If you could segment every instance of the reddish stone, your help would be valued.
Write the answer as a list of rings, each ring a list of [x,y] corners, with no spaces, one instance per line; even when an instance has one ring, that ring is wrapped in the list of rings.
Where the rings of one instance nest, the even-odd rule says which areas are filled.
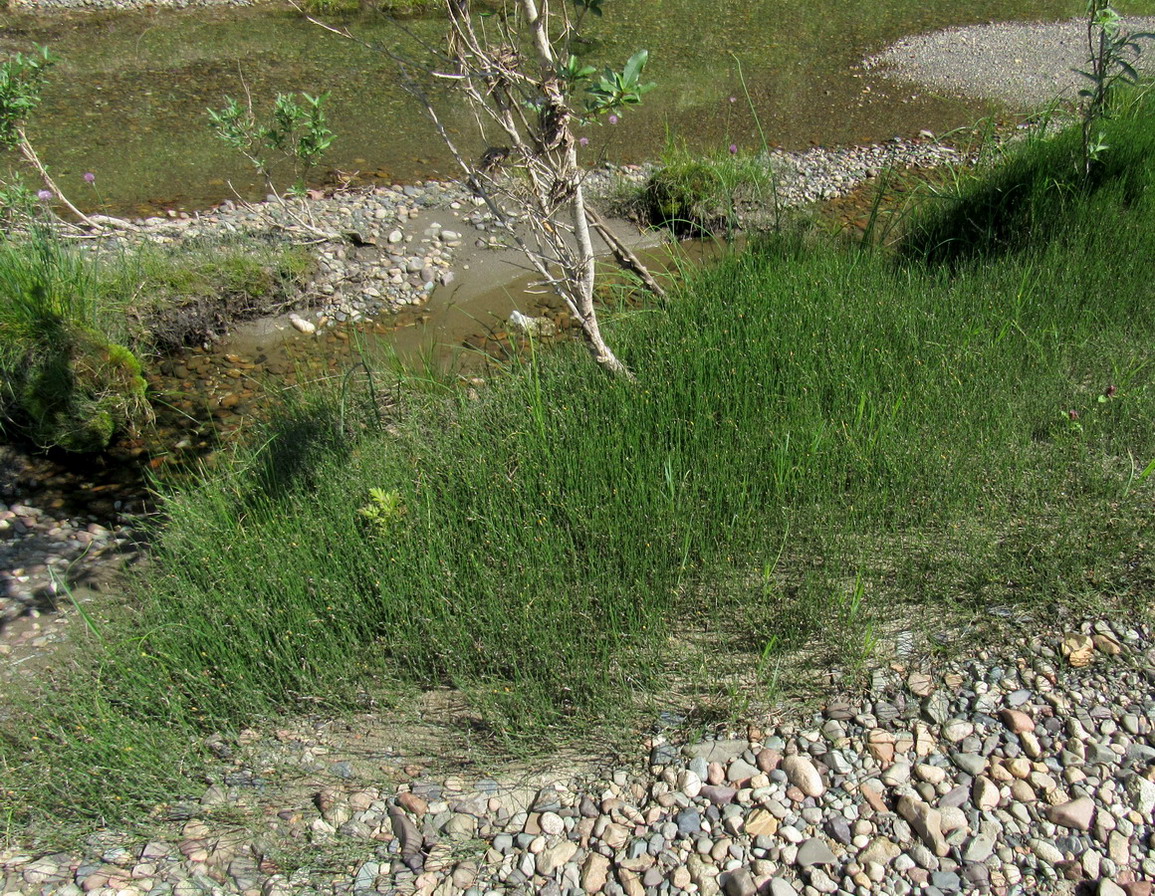
[[[860,787],[860,791],[866,801],[876,812],[883,813],[890,811],[885,802],[881,792],[870,785],[865,783]]]
[[[420,817],[425,815],[428,808],[428,804],[426,800],[418,795],[411,792],[403,792],[397,796],[397,801],[400,806],[416,816]]]
[[[1026,713],[1020,710],[1005,708],[1000,710],[999,717],[1009,730],[1014,733],[1030,732],[1034,731],[1036,726],[1034,720]]]
[[[1050,821],[1058,825],[1073,829],[1085,831],[1089,830],[1096,808],[1094,803],[1089,797],[1082,797],[1050,808],[1048,814]]]
[[[737,789],[725,786],[718,786],[706,784],[702,786],[699,795],[705,798],[715,805],[720,806],[732,803],[737,794]]]
[[[777,769],[782,759],[781,755],[778,751],[769,749],[763,749],[756,754],[756,764],[759,770],[767,774]]]

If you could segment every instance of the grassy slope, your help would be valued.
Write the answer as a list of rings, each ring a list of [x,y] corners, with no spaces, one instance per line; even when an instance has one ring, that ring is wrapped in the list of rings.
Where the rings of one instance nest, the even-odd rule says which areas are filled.
[[[512,737],[565,736],[669,686],[675,639],[683,630],[713,624],[718,654],[747,656],[752,666],[789,647],[818,645],[843,664],[860,661],[872,645],[872,625],[906,613],[916,627],[1009,604],[1049,613],[1135,601],[1151,588],[1149,463],[1155,456],[1155,308],[1149,300],[1155,209],[1147,184],[1154,162],[1148,149],[1121,178],[1103,178],[1088,197],[1064,193],[1062,215],[1028,239],[952,255],[948,266],[851,251],[801,236],[783,237],[693,276],[666,307],[633,315],[613,327],[614,340],[639,382],[609,382],[577,351],[535,360],[471,401],[459,396],[418,410],[394,433],[355,431],[341,395],[301,400],[258,448],[171,501],[154,562],[137,590],[140,609],[129,636],[111,633],[98,678],[56,699],[43,726],[9,731],[0,751],[16,806],[119,818],[177,788],[196,733],[294,709],[302,698],[339,705],[388,682],[458,685],[494,732]],[[1148,140],[1153,123],[1139,119],[1115,142]],[[935,243],[975,237],[928,222]]]

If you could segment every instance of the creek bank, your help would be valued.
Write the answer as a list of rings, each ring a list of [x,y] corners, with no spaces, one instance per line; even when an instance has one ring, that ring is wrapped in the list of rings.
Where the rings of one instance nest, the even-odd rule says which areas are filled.
[[[178,246],[184,241],[251,236],[309,242],[317,260],[315,274],[276,316],[246,324],[245,345],[255,359],[262,347],[284,342],[303,352],[352,326],[372,324],[383,331],[412,312],[437,312],[403,332],[415,352],[447,335],[459,346],[475,333],[501,331],[514,310],[539,314],[538,297],[509,295],[501,288],[524,270],[519,252],[506,246],[506,234],[477,200],[458,182],[430,182],[346,191],[293,206],[270,202],[248,207],[229,202],[205,212],[136,219],[130,230],[114,231],[95,243],[97,251],[124,251],[143,241]],[[84,462],[82,507],[72,506],[44,485],[56,475],[38,460],[8,448],[4,456],[6,475],[0,477],[0,502],[10,524],[0,529],[0,644],[10,648],[7,674],[31,674],[63,638],[76,607],[57,599],[62,586],[106,581],[138,554],[133,532],[145,507],[146,487],[127,484],[130,497],[108,497],[108,478],[116,468],[147,461],[138,448],[115,456],[116,463]],[[954,149],[931,140],[896,140],[884,145],[810,150],[804,153],[771,152],[768,161],[777,176],[777,200],[786,208],[842,196],[887,168],[927,168],[963,161]],[[614,195],[642,184],[653,166],[607,167],[591,170],[587,184],[595,202],[604,206]],[[188,391],[201,382],[251,382],[255,373],[224,348],[221,375],[187,376],[192,365],[174,361],[174,389]],[[260,404],[258,393],[223,391],[210,397],[214,419]],[[316,241],[299,233],[302,218],[316,229],[355,236],[339,242]],[[634,247],[656,239],[620,220],[615,226],[621,238]],[[210,328],[186,333],[209,344],[222,338],[227,330]],[[172,454],[177,457],[189,440],[183,438]]]
[[[439,286],[460,289],[465,279],[482,288],[511,280],[524,263],[482,201],[457,182],[426,181],[413,184],[351,190],[297,204],[268,202],[246,207],[229,201],[212,210],[135,220],[135,232],[112,234],[110,244],[118,249],[141,239],[167,243],[210,236],[233,236],[243,233],[313,241],[319,269],[297,301],[298,316],[319,328],[374,318],[411,306],[422,306]],[[772,150],[764,159],[776,177],[776,201],[783,207],[796,207],[845,195],[864,181],[888,169],[928,168],[964,161],[958,152],[928,135],[917,140],[896,139],[886,144],[829,149],[816,148],[800,153]],[[588,171],[586,188],[594,202],[603,206],[618,193],[640,187],[656,165],[607,166]],[[657,238],[619,220],[614,230],[630,246],[653,245]],[[314,240],[301,228],[304,221],[311,230],[346,235],[340,242]],[[477,269],[480,264],[493,283],[478,283]]]

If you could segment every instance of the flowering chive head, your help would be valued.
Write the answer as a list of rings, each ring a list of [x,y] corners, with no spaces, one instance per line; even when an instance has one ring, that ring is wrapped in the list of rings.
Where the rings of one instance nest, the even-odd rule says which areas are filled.
[[[729,147],[729,151],[731,155],[736,155],[738,152],[738,146],[735,144],[731,144]]]
[[[579,144],[583,147],[588,146],[589,142],[589,138],[584,136],[579,139]]]
[[[729,101],[731,104],[736,103],[737,98],[734,96],[729,96]]]
[[[43,201],[48,201],[52,199],[54,195],[51,190],[43,189],[37,193],[38,198]]]
[[[90,184],[94,183],[95,179],[95,174],[91,172],[86,172],[83,176],[84,181]]]
[[[609,124],[615,125],[619,122],[619,117],[615,114],[610,114],[607,119]]]

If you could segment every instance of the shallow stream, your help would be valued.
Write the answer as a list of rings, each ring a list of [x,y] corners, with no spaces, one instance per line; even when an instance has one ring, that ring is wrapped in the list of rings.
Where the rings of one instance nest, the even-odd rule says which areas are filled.
[[[334,182],[345,176],[401,181],[456,173],[387,57],[310,25],[293,9],[267,3],[256,7],[45,14],[0,13],[0,52],[48,46],[60,62],[51,73],[43,105],[31,121],[31,136],[63,189],[83,205],[125,213],[206,207],[231,196],[234,189],[251,198],[262,192],[249,168],[209,134],[206,109],[221,107],[225,96],[249,97],[262,109],[278,91],[331,92],[329,110],[336,141],[320,176]],[[983,105],[897,84],[861,68],[860,60],[904,35],[958,25],[1017,19],[1065,18],[1083,13],[1083,0],[817,0],[804,4],[773,0],[614,0],[593,32],[589,59],[620,64],[638,47],[651,50],[647,74],[658,86],[616,126],[591,127],[588,161],[636,161],[656,157],[672,136],[697,150],[718,151],[734,143],[746,149],[873,142],[928,129],[939,132],[970,123],[987,111]],[[398,23],[370,13],[347,23],[365,41],[392,47],[407,41]],[[418,37],[440,44],[444,23],[431,17],[402,23]],[[1119,4],[1132,13],[1155,12],[1152,0]],[[447,103],[450,129],[472,131]],[[81,180],[86,171],[97,175],[93,190]]]

